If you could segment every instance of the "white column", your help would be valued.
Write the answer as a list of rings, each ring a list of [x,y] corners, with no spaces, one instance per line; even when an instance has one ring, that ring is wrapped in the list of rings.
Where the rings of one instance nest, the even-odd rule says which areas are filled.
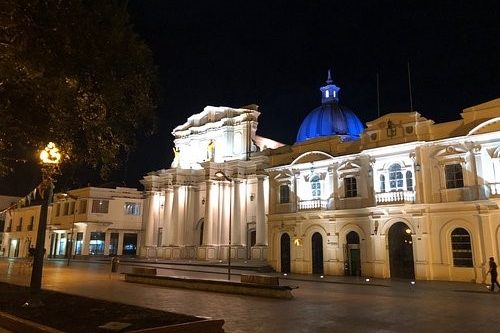
[[[146,202],[148,206],[148,210],[146,218],[145,233],[145,243],[144,241],[145,246],[151,246],[154,244],[154,240],[155,214],[155,197],[154,192],[150,192],[149,191],[147,199],[146,197]]]
[[[188,213],[188,222],[186,225],[186,234],[185,232],[186,237],[185,241],[186,245],[192,246],[197,244],[197,240],[195,240],[196,230],[196,226],[199,219],[199,193],[198,188],[193,186],[189,188],[188,203],[187,211]]]
[[[105,232],[105,240],[104,255],[109,255],[109,250],[111,234],[109,230]]]
[[[240,188],[241,180],[234,180],[234,202],[232,212],[233,212],[232,221],[232,245],[241,245],[241,205],[240,192]]]
[[[82,245],[82,255],[89,255],[89,250],[91,231],[87,224],[84,233]]]
[[[224,243],[224,239],[222,233],[222,224],[224,220],[223,216],[224,206],[224,183],[220,181],[217,183],[218,197],[218,203],[216,207],[215,206],[216,212],[216,218],[213,225],[214,229],[213,233],[214,239],[215,244],[220,245]]]
[[[213,212],[213,208],[217,203],[217,199],[214,194],[214,183],[210,180],[206,182],[206,194],[205,211],[203,237],[203,245],[213,245],[213,227],[214,221]]]
[[[177,245],[178,229],[178,222],[179,198],[179,186],[174,184],[173,189],[173,193],[172,214],[172,218],[170,224],[170,229],[167,236],[169,246],[173,246]]]
[[[221,236],[220,239],[220,244],[229,244],[229,222],[231,219],[230,215],[231,195],[231,184],[225,181],[221,182],[222,192],[222,205],[219,206],[219,209],[221,209],[220,216],[221,216],[220,223],[221,226],[220,231]]]
[[[266,233],[265,216],[265,205],[264,188],[263,184],[264,178],[263,176],[257,176],[257,193],[256,198],[257,196],[256,219],[256,245],[264,246],[267,242],[265,238]]]
[[[176,245],[181,246],[185,246],[185,231],[187,206],[188,188],[187,186],[178,186],[178,192],[177,201],[178,203],[176,211],[177,211],[176,216],[176,220],[175,222],[177,226],[177,240]]]
[[[161,245],[164,246],[169,245],[168,239],[168,235],[170,232],[172,221],[173,198],[173,191],[170,187],[164,190],[165,194],[164,215],[163,222],[162,241]]]
[[[123,254],[123,250],[124,234],[123,232],[119,232],[118,241],[117,255],[121,255]],[[138,244],[140,244],[139,241]]]

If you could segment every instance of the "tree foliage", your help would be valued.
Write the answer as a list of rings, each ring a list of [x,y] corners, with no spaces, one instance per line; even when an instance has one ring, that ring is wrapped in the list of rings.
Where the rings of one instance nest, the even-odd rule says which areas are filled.
[[[154,117],[156,73],[150,50],[133,30],[128,16],[126,2],[118,0],[5,0],[0,9],[0,175],[5,175],[12,166],[12,159],[35,156],[35,152],[51,141],[55,142],[65,154],[67,165],[86,166],[99,171],[104,178],[121,165],[120,158],[132,150],[136,144],[138,136],[153,130],[155,121]]]

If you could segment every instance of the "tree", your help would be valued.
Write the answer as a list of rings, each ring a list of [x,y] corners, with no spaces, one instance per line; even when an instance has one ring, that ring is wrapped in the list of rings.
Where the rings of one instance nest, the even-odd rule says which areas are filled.
[[[5,175],[12,167],[12,160],[21,158],[35,160],[35,152],[51,141],[56,142],[66,155],[66,166],[74,168],[85,166],[99,171],[103,179],[121,165],[120,159],[134,149],[138,136],[153,131],[155,124],[156,72],[151,51],[132,29],[125,1],[115,0],[6,0],[0,8],[0,174]]]

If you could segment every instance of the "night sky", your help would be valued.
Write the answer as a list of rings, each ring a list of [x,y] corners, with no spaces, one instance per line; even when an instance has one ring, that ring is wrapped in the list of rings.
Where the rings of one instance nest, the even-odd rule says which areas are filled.
[[[278,1],[158,1],[132,0],[128,6],[135,29],[151,48],[159,71],[162,100],[158,108],[159,132],[141,143],[138,151],[130,157],[126,173],[120,173],[129,186],[137,186],[137,180],[150,171],[168,168],[173,158],[173,128],[185,122],[190,115],[201,112],[206,105],[237,107],[253,104],[260,105],[259,135],[289,144],[293,143],[301,122],[308,112],[320,105],[321,97],[319,87],[325,84],[328,69],[332,69],[334,83],[340,87],[340,103],[353,110],[363,123],[377,118],[377,98],[376,75],[380,78],[380,113],[405,112],[410,110],[407,64],[410,63],[414,110],[437,122],[459,119],[461,109],[500,97],[500,26],[498,1]]]

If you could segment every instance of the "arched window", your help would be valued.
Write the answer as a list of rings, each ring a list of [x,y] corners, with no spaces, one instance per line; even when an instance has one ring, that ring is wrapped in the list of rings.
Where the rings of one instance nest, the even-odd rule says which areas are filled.
[[[453,257],[453,265],[456,267],[473,267],[472,251],[470,235],[466,229],[462,228],[457,228],[452,231],[451,236],[451,241]]]
[[[310,183],[311,183],[312,197],[316,199],[321,197],[321,189],[319,176],[316,175],[312,177]]]
[[[380,175],[380,192],[385,192],[385,177],[384,175]]]
[[[398,164],[394,164],[389,167],[389,186],[391,191],[396,190],[402,190],[403,188],[403,174],[401,171],[401,166]]]
[[[413,186],[412,173],[411,171],[407,171],[406,174],[406,190],[409,191],[413,191]]]

